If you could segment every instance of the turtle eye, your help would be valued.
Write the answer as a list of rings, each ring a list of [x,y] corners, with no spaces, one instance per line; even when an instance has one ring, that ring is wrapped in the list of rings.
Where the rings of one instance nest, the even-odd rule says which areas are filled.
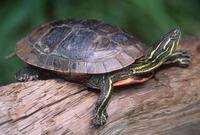
[[[170,37],[173,39],[176,39],[180,37],[181,33],[180,29],[176,29],[172,30],[172,32],[170,33]]]

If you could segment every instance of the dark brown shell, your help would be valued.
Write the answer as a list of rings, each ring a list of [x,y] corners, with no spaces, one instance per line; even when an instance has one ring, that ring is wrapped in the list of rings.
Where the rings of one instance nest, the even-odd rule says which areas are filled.
[[[83,73],[94,74],[105,73],[117,70],[127,66],[133,63],[136,59],[140,58],[143,54],[143,49],[140,42],[132,36],[117,27],[115,27],[97,20],[75,20],[71,19],[71,20],[58,21],[47,24],[40,27],[34,30],[28,35],[17,43],[16,49],[16,53],[21,59],[27,63],[41,68],[55,71],[63,73]]]

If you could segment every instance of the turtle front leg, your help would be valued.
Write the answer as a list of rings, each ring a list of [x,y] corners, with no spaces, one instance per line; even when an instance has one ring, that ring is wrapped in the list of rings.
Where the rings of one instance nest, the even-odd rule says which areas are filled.
[[[175,65],[181,67],[187,67],[189,66],[191,62],[191,58],[187,51],[185,50],[178,50],[176,51],[172,54],[173,55],[168,56],[166,62],[163,63],[166,65]]]
[[[19,70],[16,74],[16,76],[15,76],[17,81],[25,82],[26,81],[38,80],[39,78],[39,73],[40,71],[35,68],[31,66],[27,66],[29,67],[25,67]]]
[[[107,77],[108,76],[103,76],[103,78],[100,85],[102,86],[100,86],[101,90],[101,93],[96,103],[96,105],[94,111],[92,122],[93,127],[97,128],[105,124],[107,119],[108,115],[106,111],[106,110],[109,100],[110,99],[113,86],[112,87],[112,82],[111,78]]]

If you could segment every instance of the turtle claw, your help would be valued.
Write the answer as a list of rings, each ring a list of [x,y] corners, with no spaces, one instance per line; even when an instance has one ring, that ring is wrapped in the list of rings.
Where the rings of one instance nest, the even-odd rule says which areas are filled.
[[[180,57],[187,58],[189,58],[190,60],[191,57],[187,51],[185,50],[178,50],[180,51],[176,51],[180,53]]]
[[[96,115],[93,119],[92,122],[92,126],[95,128],[97,128],[105,124],[108,116],[107,116],[104,114],[100,115]]]
[[[176,50],[176,53],[179,53],[177,52],[185,54],[188,53],[185,49],[180,49]]]
[[[179,50],[176,52],[178,56],[177,61],[178,66],[183,67],[188,67],[190,65],[191,61],[191,57],[186,50]]]
[[[181,67],[188,67],[190,65],[191,61],[191,59],[189,58],[180,58],[177,64]]]
[[[34,70],[30,68],[24,68],[22,69],[17,72],[15,78],[16,76],[17,81],[25,82],[28,81],[38,80],[39,77],[38,73]]]
[[[99,114],[97,112],[93,113],[95,114],[92,120],[92,127],[97,128],[104,125],[106,123],[108,116],[107,110],[106,112],[104,109],[103,113]]]

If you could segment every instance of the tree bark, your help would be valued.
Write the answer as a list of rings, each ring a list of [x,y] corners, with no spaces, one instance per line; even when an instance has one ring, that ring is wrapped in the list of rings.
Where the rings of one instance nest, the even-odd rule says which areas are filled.
[[[157,134],[162,135],[200,135],[200,39],[196,38],[189,38],[181,42],[181,48],[186,48],[192,56],[192,65],[184,69],[176,67],[171,67],[160,70],[156,74],[156,79],[152,79],[145,83],[140,85],[116,88],[111,99],[108,109],[109,118],[106,124],[98,129],[94,129],[90,127],[90,122],[95,102],[99,93],[98,92],[91,91],[82,85],[61,80],[55,79],[43,81],[36,81],[21,83],[14,83],[6,86],[0,87],[0,135],[19,135],[23,134],[34,135],[44,134],[67,135],[75,134],[86,135],[90,134],[111,135],[128,135],[153,135]]]

